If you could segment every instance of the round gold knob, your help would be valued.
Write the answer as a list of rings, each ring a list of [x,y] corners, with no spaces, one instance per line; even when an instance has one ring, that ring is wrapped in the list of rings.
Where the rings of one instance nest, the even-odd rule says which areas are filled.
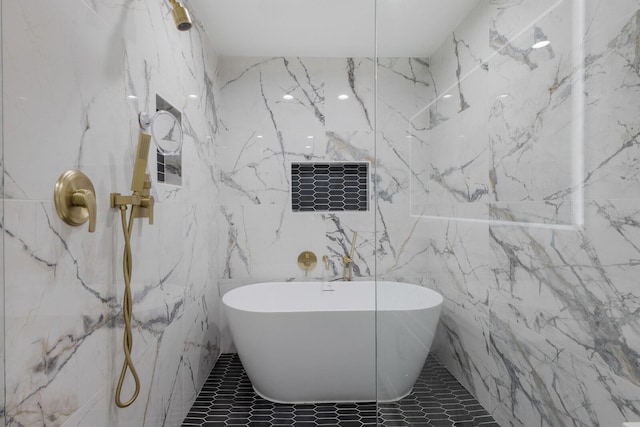
[[[317,257],[313,252],[309,251],[304,251],[298,255],[298,259],[297,259],[299,267],[303,270],[307,272],[311,270],[316,267],[317,261]]]

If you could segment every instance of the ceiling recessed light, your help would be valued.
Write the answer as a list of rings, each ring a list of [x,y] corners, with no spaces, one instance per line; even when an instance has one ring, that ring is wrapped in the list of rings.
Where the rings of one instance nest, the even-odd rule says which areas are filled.
[[[198,95],[194,94],[190,94],[189,97],[191,99],[197,99],[198,97]]]
[[[349,99],[349,96],[346,94],[340,94],[338,97],[339,100],[345,100]]]
[[[502,94],[497,97],[499,98],[505,98],[509,97],[509,94]]]
[[[129,99],[133,99],[131,100],[136,99],[137,99],[137,96],[133,95],[128,95],[127,98]]]
[[[533,44],[532,47],[534,49],[539,49],[547,46],[551,43],[550,42],[549,40],[541,40],[543,41],[539,41]]]
[[[263,135],[257,135],[256,138],[261,139],[263,138]]]
[[[308,139],[312,139],[315,137],[313,136],[307,136]]]
[[[446,99],[450,98],[453,96],[450,94],[446,94],[441,98]]]
[[[284,94],[282,98],[285,100],[293,100],[294,98],[293,96],[289,94]]]

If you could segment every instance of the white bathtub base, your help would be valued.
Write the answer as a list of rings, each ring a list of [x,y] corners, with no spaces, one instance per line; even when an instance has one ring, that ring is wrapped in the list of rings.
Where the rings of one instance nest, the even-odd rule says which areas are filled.
[[[409,394],[419,375],[429,351],[439,316],[442,297],[433,291],[413,285],[386,282],[336,282],[333,292],[322,292],[322,284],[314,282],[297,283],[279,282],[245,286],[229,292],[223,298],[232,336],[240,358],[257,394],[270,401],[288,404],[358,402],[390,402],[398,400]],[[376,296],[379,302],[376,312]]]

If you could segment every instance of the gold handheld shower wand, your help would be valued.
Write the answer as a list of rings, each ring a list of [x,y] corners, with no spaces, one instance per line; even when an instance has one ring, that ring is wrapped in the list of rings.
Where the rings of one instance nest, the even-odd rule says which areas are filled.
[[[140,381],[131,356],[133,341],[132,329],[131,325],[132,321],[133,300],[131,290],[131,280],[133,263],[130,239],[133,229],[133,218],[149,217],[149,224],[153,224],[153,214],[154,200],[150,193],[151,181],[149,176],[146,172],[147,160],[151,142],[151,136],[142,132],[139,137],[131,188],[133,194],[129,196],[123,196],[119,193],[111,193],[110,198],[111,207],[120,209],[124,237],[123,270],[125,289],[123,301],[123,317],[125,325],[123,337],[123,350],[125,359],[116,389],[115,402],[118,407],[123,408],[130,406],[136,399],[140,390]],[[128,369],[131,373],[135,384],[135,388],[131,398],[123,403],[121,399],[122,387]],[[132,206],[128,222],[126,216],[128,204]]]

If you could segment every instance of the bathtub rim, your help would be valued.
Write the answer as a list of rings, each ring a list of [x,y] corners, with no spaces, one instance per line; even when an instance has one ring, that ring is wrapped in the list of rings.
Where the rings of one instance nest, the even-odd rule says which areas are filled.
[[[222,295],[221,299],[224,307],[245,312],[266,314],[289,313],[320,312],[333,311],[331,312],[352,311],[371,311],[380,312],[433,309],[442,306],[444,302],[444,296],[436,290],[427,287],[406,282],[399,282],[387,280],[360,280],[351,282],[345,281],[326,282],[320,281],[277,281],[261,282],[246,284],[231,289]],[[304,286],[308,287],[315,286],[321,289],[327,283],[331,284],[335,288],[331,293],[338,291],[335,287],[343,286],[347,287],[353,284],[369,284],[373,286],[375,291],[373,298],[374,307],[356,308],[306,309],[305,308],[276,310],[272,309],[266,310],[241,307],[236,304],[230,304],[228,300],[232,298],[236,293],[247,292],[253,287],[273,285]],[[380,292],[379,285],[399,286],[405,286],[416,292],[424,292],[428,297],[429,303],[418,307],[396,308],[380,308],[378,302],[378,297]]]

